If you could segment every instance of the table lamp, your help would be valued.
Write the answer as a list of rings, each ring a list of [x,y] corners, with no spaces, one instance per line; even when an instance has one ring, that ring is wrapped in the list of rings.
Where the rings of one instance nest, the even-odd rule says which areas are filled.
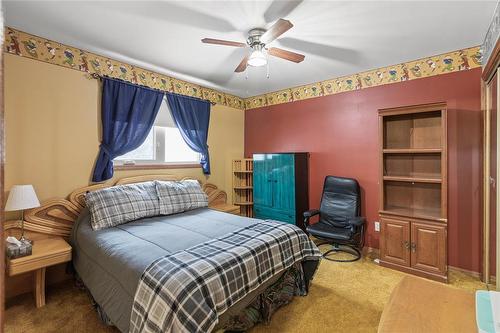
[[[21,210],[22,214],[22,230],[21,241],[28,241],[24,236],[24,210],[40,206],[40,203],[38,199],[34,189],[32,185],[14,185],[11,189],[5,207],[5,211],[16,211]]]

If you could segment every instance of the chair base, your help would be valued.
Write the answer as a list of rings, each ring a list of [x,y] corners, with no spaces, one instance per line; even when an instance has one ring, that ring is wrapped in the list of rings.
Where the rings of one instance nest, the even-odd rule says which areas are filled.
[[[341,262],[354,262],[360,259],[361,257],[361,252],[356,248],[352,246],[348,245],[346,245],[332,244],[332,249],[329,250],[324,253],[322,253],[323,258],[330,261]],[[350,259],[339,259],[329,258],[328,255],[334,253],[340,253],[338,252],[342,252],[350,254],[354,256],[354,258]],[[329,244],[331,243],[321,243],[323,244],[318,244],[320,245]]]

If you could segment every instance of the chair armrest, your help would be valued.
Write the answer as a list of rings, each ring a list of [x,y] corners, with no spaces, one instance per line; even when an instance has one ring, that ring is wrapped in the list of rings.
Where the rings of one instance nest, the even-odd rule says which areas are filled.
[[[354,226],[358,227],[364,225],[366,221],[366,218],[364,217],[355,217],[350,219],[349,219],[348,223]]]
[[[321,212],[317,209],[311,209],[313,210],[305,211],[303,214],[304,218],[309,218],[313,216],[317,215]]]
[[[309,226],[309,219],[313,216],[317,215],[321,212],[317,209],[311,209],[313,210],[306,211],[303,213],[304,219],[304,225],[305,227]]]

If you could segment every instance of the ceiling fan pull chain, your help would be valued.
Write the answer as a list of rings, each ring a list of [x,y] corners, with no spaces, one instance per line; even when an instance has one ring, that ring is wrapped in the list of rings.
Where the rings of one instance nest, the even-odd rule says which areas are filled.
[[[248,70],[249,72],[248,65],[245,69],[245,80],[249,81],[248,80]],[[246,93],[249,94],[248,85],[247,83],[246,86]]]
[[[266,61],[266,78],[268,79],[270,78],[269,67],[269,61]],[[266,58],[267,58],[268,58],[267,54],[266,53]],[[265,59],[267,60],[268,60],[268,59]]]

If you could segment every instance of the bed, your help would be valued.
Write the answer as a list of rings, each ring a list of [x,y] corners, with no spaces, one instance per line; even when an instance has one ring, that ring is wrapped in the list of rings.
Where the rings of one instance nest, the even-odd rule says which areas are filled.
[[[150,264],[158,259],[183,250],[193,248],[244,228],[258,228],[264,221],[225,213],[210,208],[210,206],[219,205],[226,199],[225,194],[212,185],[206,183],[203,187],[209,198],[209,208],[202,208],[172,215],[146,218],[106,229],[96,231],[91,228],[89,210],[84,205],[83,196],[90,188],[78,189],[69,196],[69,204],[61,199],[27,213],[26,228],[48,227],[48,219],[53,232],[67,232],[73,248],[73,265],[79,278],[94,299],[101,319],[115,326],[122,332],[128,332],[131,328],[131,310],[134,306],[134,296],[142,275]],[[251,290],[219,316],[217,325],[213,331],[223,327],[230,319],[238,316],[260,295],[274,286],[288,270],[280,270]],[[318,258],[311,258],[300,263],[307,286],[314,275],[319,262]],[[138,178],[132,178],[119,181],[118,184],[128,184],[149,179],[159,179],[158,175]],[[61,222],[66,222],[56,226],[54,216]],[[98,185],[91,190],[103,187]],[[169,180],[178,178],[169,176]]]

